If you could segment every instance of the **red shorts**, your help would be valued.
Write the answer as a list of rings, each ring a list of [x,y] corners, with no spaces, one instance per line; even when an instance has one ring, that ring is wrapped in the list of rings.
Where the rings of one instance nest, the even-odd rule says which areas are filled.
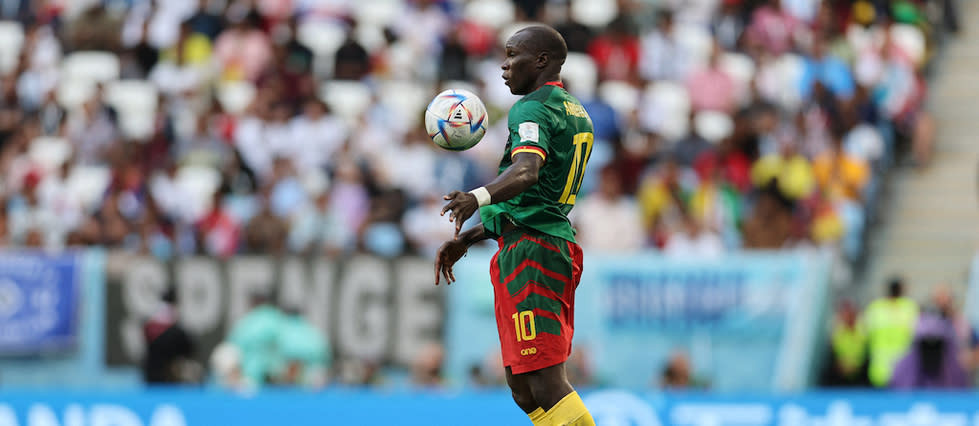
[[[494,288],[495,311],[502,352],[503,366],[510,367],[513,374],[525,373],[555,365],[566,361],[570,355],[573,332],[574,294],[582,273],[582,252],[578,244],[556,237],[531,231],[517,230],[498,238],[499,250],[491,261],[491,277]]]

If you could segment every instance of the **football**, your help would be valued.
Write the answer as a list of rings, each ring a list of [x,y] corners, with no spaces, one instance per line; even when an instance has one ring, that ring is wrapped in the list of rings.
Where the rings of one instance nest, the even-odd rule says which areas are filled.
[[[468,149],[476,145],[485,134],[488,123],[486,109],[480,98],[473,93],[465,90],[449,89],[440,93],[431,101],[426,109],[425,118],[425,124],[428,134],[435,144],[447,150],[460,151]]]

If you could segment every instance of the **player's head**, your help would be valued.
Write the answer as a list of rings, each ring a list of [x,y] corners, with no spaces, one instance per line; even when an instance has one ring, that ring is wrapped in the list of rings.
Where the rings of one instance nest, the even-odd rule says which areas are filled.
[[[567,46],[562,36],[551,27],[536,25],[522,29],[508,39],[505,45],[506,57],[502,66],[504,79],[513,94],[522,95],[530,93],[548,81],[559,78],[561,68],[567,56]]]

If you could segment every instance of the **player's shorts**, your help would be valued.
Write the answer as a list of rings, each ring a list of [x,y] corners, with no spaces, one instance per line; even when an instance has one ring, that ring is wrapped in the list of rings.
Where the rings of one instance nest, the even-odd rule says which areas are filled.
[[[582,273],[582,251],[578,245],[564,239],[525,229],[519,229],[507,233],[498,239],[499,250],[491,261],[491,277],[494,288],[495,311],[502,352],[503,366],[510,367],[513,374],[525,373],[555,365],[566,361],[570,355],[573,332],[574,295]]]

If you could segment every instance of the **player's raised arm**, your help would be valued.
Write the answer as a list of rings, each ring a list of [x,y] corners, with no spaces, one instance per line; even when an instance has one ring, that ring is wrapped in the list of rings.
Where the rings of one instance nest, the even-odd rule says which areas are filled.
[[[544,161],[542,156],[535,153],[525,152],[519,152],[512,156],[513,163],[490,183],[485,186],[469,192],[454,191],[443,198],[448,202],[442,210],[441,215],[451,211],[449,220],[456,223],[456,236],[458,240],[462,225],[468,219],[482,206],[506,201],[518,195],[537,183],[540,169]]]

